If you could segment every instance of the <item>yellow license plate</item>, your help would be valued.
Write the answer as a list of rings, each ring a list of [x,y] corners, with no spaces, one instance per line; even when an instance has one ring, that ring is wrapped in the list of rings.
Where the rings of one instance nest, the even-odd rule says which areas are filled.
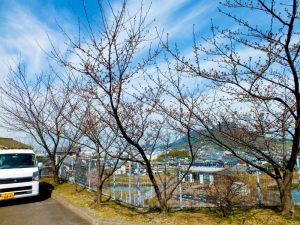
[[[1,196],[1,200],[10,199],[14,198],[14,192],[8,192],[6,193],[2,193]]]

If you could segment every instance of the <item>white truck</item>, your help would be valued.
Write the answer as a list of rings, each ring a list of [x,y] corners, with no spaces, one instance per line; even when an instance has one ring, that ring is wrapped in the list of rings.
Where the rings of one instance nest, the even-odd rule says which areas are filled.
[[[27,197],[31,196],[35,196],[39,194],[39,169],[37,169],[43,165],[41,164],[38,165],[35,154],[33,150],[25,149],[1,149],[0,152],[0,201],[8,199]]]

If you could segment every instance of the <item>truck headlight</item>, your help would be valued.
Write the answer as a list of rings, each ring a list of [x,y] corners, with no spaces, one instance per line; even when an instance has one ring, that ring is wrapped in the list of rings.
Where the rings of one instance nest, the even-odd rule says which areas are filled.
[[[35,172],[33,172],[32,179],[32,181],[39,181],[39,172],[37,171]]]

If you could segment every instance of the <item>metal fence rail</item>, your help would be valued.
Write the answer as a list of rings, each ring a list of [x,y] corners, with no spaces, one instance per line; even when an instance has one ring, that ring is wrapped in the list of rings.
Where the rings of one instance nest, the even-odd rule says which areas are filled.
[[[156,197],[154,189],[144,169],[134,163],[130,163],[130,166],[118,170],[108,179],[103,188],[103,194],[111,198],[131,205],[137,207],[153,207],[157,205]],[[215,205],[218,196],[213,196],[212,192],[214,183],[219,179],[219,183],[226,183],[226,177],[209,174],[198,174],[198,180],[193,178],[194,175],[189,174],[186,178],[175,190],[171,198],[168,202],[168,207],[179,208],[194,208],[211,207]],[[240,185],[239,198],[238,206],[275,206],[280,204],[279,199],[279,193],[277,189],[275,181],[267,176],[258,172],[253,174],[243,173],[241,181],[236,183]],[[75,159],[69,156],[63,162],[59,172],[60,178],[82,186],[90,190],[97,191],[97,164],[95,159],[85,158],[81,158]],[[168,185],[165,185],[167,192],[177,181],[183,172],[170,167],[166,169],[168,176],[165,180],[160,180],[161,176],[160,172],[167,168],[156,168],[157,181],[161,181],[160,188],[164,186],[164,181],[168,181]],[[41,171],[41,176],[49,176],[51,172],[48,167]],[[295,174],[293,183],[298,185],[298,174]],[[294,191],[293,196],[300,196],[299,192]]]

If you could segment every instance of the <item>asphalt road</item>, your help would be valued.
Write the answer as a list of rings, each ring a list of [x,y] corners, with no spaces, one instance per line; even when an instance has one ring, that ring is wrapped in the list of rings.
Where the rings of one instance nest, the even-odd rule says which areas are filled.
[[[55,201],[56,200],[51,199],[51,191],[52,187],[46,184],[42,183],[40,189],[41,194],[37,197],[20,199],[10,200],[0,202],[0,225],[65,225],[88,225],[89,223],[83,219]]]

